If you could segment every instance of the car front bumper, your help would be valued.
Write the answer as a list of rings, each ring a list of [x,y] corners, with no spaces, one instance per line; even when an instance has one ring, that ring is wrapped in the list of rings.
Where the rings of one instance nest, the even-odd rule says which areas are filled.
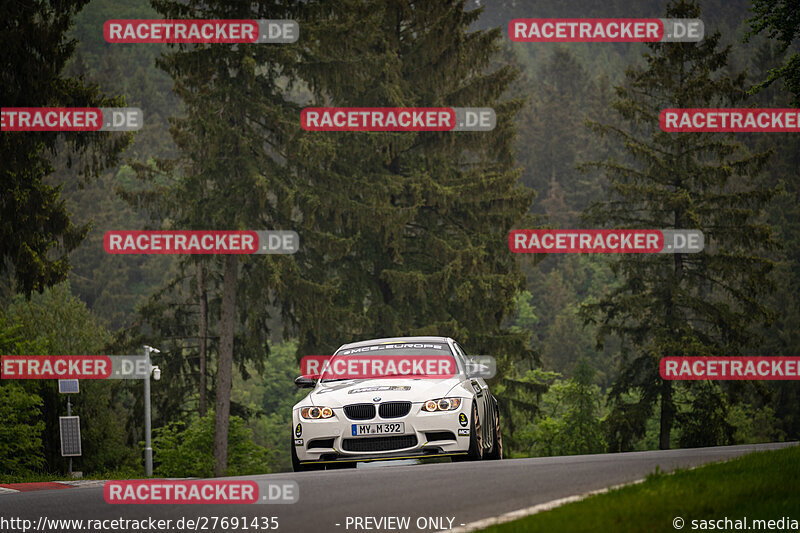
[[[469,416],[471,405],[470,400],[462,399],[460,408],[452,411],[434,412],[422,411],[423,403],[413,403],[409,414],[398,418],[383,418],[379,415],[369,420],[351,420],[345,415],[343,407],[334,408],[334,417],[323,420],[308,420],[301,418],[299,408],[293,410],[293,443],[298,460],[302,463],[320,463],[405,459],[438,456],[465,455],[469,446]],[[352,425],[371,424],[389,424],[398,422],[404,423],[404,433],[379,436],[352,436]]]

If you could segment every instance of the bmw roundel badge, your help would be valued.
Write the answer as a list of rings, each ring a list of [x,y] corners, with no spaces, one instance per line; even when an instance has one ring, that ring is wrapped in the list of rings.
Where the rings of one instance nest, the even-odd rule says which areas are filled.
[[[381,400],[381,398],[379,397],[374,397],[373,400],[375,402],[380,402]]]

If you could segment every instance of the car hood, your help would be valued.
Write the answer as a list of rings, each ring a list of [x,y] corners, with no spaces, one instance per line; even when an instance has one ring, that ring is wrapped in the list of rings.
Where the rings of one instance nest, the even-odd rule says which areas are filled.
[[[450,391],[460,383],[461,379],[455,377],[446,379],[418,379],[414,380],[386,379],[370,379],[339,381],[319,384],[300,404],[308,405],[327,406],[334,408],[354,403],[369,403],[391,401],[400,401],[423,402],[427,400],[446,396]]]

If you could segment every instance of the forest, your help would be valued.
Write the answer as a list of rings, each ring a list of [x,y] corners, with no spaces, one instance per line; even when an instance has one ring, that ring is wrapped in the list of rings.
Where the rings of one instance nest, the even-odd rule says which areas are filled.
[[[658,110],[670,107],[800,107],[800,12],[793,0],[750,0],[561,2],[452,0],[323,0],[240,3],[217,0],[39,0],[0,4],[3,68],[0,101],[3,106],[139,107],[144,111],[144,128],[136,133],[0,133],[0,353],[38,355],[141,354],[145,344],[162,351],[153,357],[165,376],[152,384],[155,475],[170,477],[233,475],[290,470],[291,407],[306,394],[293,386],[303,355],[328,354],[348,341],[404,335],[452,335],[467,351],[497,357],[498,375],[489,382],[498,397],[507,456],[528,457],[800,440],[800,389],[794,381],[670,382],[658,377],[658,360],[665,356],[798,356],[800,335],[800,133],[666,133],[659,130]],[[98,478],[143,476],[143,394],[140,382],[85,382],[70,401],[81,420],[83,452],[74,469]],[[67,412],[55,381],[0,381],[0,481],[64,474],[68,464],[60,453],[58,418]],[[520,228],[627,228],[701,229],[710,245],[700,255],[665,254],[513,254],[508,250],[507,232]],[[514,43],[507,36],[510,19],[536,16],[702,18],[706,36],[700,43]],[[295,255],[112,255],[102,248],[105,231],[142,229],[295,230],[302,240]],[[102,35],[106,19],[293,19],[302,31],[298,43],[238,45],[109,44]],[[492,132],[341,133],[304,131],[299,124],[303,107],[492,107],[498,124]],[[228,444],[219,446],[223,418]]]

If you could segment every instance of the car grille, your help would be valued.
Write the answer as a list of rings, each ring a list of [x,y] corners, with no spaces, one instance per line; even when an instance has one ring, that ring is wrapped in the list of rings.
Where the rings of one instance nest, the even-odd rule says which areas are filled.
[[[411,406],[411,402],[386,402],[379,405],[379,413],[382,418],[398,418],[406,415],[410,412]]]
[[[310,449],[322,448],[323,449],[333,448],[334,438],[329,438],[327,439],[320,439],[314,440],[308,443],[307,448]]]
[[[376,410],[374,404],[352,404],[344,406],[344,411],[347,417],[352,420],[368,420],[374,418],[376,415]]]
[[[395,450],[412,447],[417,444],[417,439],[416,435],[402,435],[398,436],[369,438],[351,439],[343,439],[342,446],[345,451],[356,452],[373,452]]]

